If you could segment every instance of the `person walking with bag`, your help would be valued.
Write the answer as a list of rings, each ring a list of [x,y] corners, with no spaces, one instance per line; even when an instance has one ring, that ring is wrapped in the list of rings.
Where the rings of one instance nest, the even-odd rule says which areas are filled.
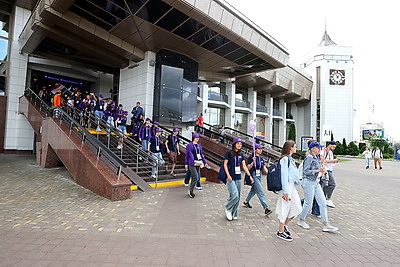
[[[241,150],[243,141],[239,138],[234,138],[232,142],[232,148],[226,152],[223,163],[223,167],[227,176],[226,184],[229,192],[229,196],[225,205],[225,211],[226,217],[229,221],[236,220],[238,215],[237,210],[240,202],[241,182],[241,166],[250,179],[251,183],[254,183],[254,180],[247,167],[245,163],[245,159],[244,155]]]
[[[187,145],[186,147],[185,164],[185,168],[189,170],[191,179],[190,186],[188,194],[190,198],[195,198],[194,190],[196,183],[200,178],[200,169],[208,165],[204,157],[201,144],[198,143],[200,138],[199,133],[193,133],[192,138],[192,142]]]
[[[302,186],[304,193],[304,204],[300,216],[300,218],[297,224],[304,229],[310,229],[310,226],[304,221],[312,205],[314,196],[319,206],[323,225],[322,231],[327,232],[334,232],[339,229],[329,224],[327,210],[326,202],[324,193],[320,185],[320,172],[322,175],[326,171],[322,164],[320,154],[320,152],[322,145],[315,141],[309,144],[310,153],[305,157],[303,164],[303,179]]]
[[[377,169],[377,165],[379,165],[379,169],[382,169],[382,161],[383,157],[382,152],[378,146],[372,151],[372,157],[374,161],[374,165],[375,169]]]
[[[372,158],[371,151],[367,148],[369,147],[365,147],[365,149],[362,154],[363,156],[364,154],[365,160],[366,169],[369,169],[370,162],[371,156]]]
[[[269,208],[264,191],[263,190],[261,180],[262,182],[262,174],[267,174],[268,171],[265,165],[264,160],[260,155],[262,154],[262,150],[263,146],[259,144],[255,144],[255,157],[249,157],[247,160],[247,167],[249,171],[254,179],[254,183],[252,185],[248,175],[245,176],[245,185],[251,185],[251,189],[246,198],[244,202],[244,206],[248,208],[252,208],[249,202],[253,196],[257,194],[261,204],[264,209],[265,215],[269,215],[273,212]]]
[[[294,141],[289,140],[284,143],[282,150],[280,160],[279,158],[281,169],[281,176],[282,190],[278,192],[278,197],[276,209],[275,213],[277,214],[279,222],[279,228],[276,236],[281,239],[285,241],[294,241],[289,231],[288,224],[298,215],[299,215],[302,209],[301,206],[300,198],[296,189],[295,186],[299,184],[299,176],[297,168],[294,160],[291,155],[296,152],[296,145]]]

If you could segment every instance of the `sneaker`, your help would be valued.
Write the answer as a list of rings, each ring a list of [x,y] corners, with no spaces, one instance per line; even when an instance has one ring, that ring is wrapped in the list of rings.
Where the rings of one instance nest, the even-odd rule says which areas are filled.
[[[370,166],[366,166],[366,169],[370,168],[368,167]]]
[[[335,206],[332,200],[326,200],[326,204],[328,207],[335,208]]]
[[[265,208],[265,215],[267,215],[267,216],[271,214],[272,212],[273,211],[268,208]]]
[[[190,185],[185,183],[184,182],[184,186],[187,187]]]
[[[287,225],[284,225],[284,232],[287,236],[291,237],[291,233],[289,232],[288,227]]]
[[[289,237],[285,232],[277,232],[277,238],[281,239],[285,241],[289,241],[289,242],[293,241],[293,239],[290,235]]]
[[[321,218],[321,215],[313,214],[312,215],[318,218]]]
[[[196,187],[197,190],[202,190],[202,187]]]
[[[96,130],[97,132],[101,132],[101,131],[100,127],[97,127]]]
[[[253,207],[249,204],[250,203],[246,201],[242,203],[244,204],[244,206],[248,208],[252,208]]]
[[[232,220],[237,220],[239,218],[236,216],[232,218],[234,219]]]
[[[334,232],[338,230],[338,227],[336,227],[329,225],[324,225],[322,229],[323,232]]]
[[[381,169],[382,169],[382,167],[378,168]]]
[[[297,223],[297,225],[301,226],[303,229],[310,229],[310,227],[305,221],[299,220]]]
[[[229,221],[232,221],[233,217],[232,218],[232,214],[230,210],[225,209],[226,217]]]
[[[192,192],[188,191],[188,194],[190,198],[194,198],[195,196],[196,195]]]

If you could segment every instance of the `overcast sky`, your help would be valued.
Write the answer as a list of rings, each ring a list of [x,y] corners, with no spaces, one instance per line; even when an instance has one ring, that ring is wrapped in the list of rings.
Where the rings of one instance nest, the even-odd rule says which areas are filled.
[[[400,24],[400,17],[398,13],[397,1],[381,0],[383,1],[341,0],[330,1],[322,0],[308,0],[304,1],[292,0],[225,0],[287,48],[290,54],[290,62],[297,66],[305,60],[304,55],[308,53],[320,43],[325,29],[325,20],[328,34],[334,42],[340,45],[353,47],[354,66],[354,80],[355,136],[359,133],[359,123],[376,122],[383,123],[387,135],[400,142],[400,86],[399,82],[400,42],[398,31]],[[374,105],[374,112],[369,112]]]

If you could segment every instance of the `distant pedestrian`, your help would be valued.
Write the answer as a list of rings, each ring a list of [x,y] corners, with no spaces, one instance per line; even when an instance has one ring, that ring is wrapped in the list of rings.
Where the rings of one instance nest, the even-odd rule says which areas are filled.
[[[369,147],[365,147],[365,149],[362,154],[363,156],[364,154],[365,160],[366,169],[368,169],[369,168],[370,160],[372,156],[371,151],[367,148]]]
[[[377,165],[379,165],[379,169],[382,169],[382,162],[383,156],[382,152],[378,146],[372,151],[372,157],[374,161],[374,165],[375,169],[377,169]]]
[[[203,115],[201,112],[200,115],[197,119],[198,132],[202,134],[204,134],[204,120]]]
[[[141,104],[138,100],[138,102],[136,102],[136,106],[134,107],[133,108],[131,112],[133,115],[131,119],[132,120],[131,125],[134,125],[136,123],[140,116],[141,114],[144,118],[144,111],[142,107],[141,108]]]
[[[299,176],[297,168],[294,160],[291,155],[296,152],[296,145],[294,141],[289,140],[284,143],[280,157],[281,175],[282,190],[278,192],[278,197],[275,214],[277,214],[279,222],[279,228],[277,234],[277,238],[287,241],[294,241],[289,230],[288,225],[297,215],[299,215],[302,209],[301,206],[300,198],[296,189],[295,186],[299,184]]]
[[[162,157],[161,148],[161,138],[160,136],[162,131],[161,128],[157,128],[155,132],[155,135],[151,137],[150,141],[148,143],[148,148],[149,153],[152,152],[154,156],[155,156],[159,166],[163,165],[165,163]],[[153,166],[152,169],[152,178],[155,179],[157,178],[157,167]]]
[[[227,179],[226,184],[229,192],[229,196],[226,204],[225,205],[225,211],[226,217],[229,221],[238,219],[238,207],[240,202],[241,186],[241,167],[249,177],[252,184],[254,180],[245,163],[245,158],[243,153],[241,149],[244,141],[239,138],[234,138],[232,142],[232,148],[225,153],[223,167],[227,175]]]
[[[254,180],[254,184],[251,184],[251,189],[246,198],[244,202],[244,206],[248,208],[252,208],[249,202],[254,195],[257,195],[263,208],[266,215],[269,215],[273,212],[269,208],[264,191],[262,187],[262,174],[267,174],[268,172],[263,159],[260,155],[262,154],[262,150],[263,146],[259,144],[255,144],[255,157],[249,157],[247,160],[247,167],[252,176]]]
[[[179,129],[177,128],[173,128],[172,133],[172,134],[167,137],[166,144],[165,144],[169,160],[169,164],[166,165],[166,173],[168,173],[168,165],[171,164],[171,170],[170,175],[174,177],[177,175],[174,172],[177,161],[177,156],[180,155],[179,146],[179,138],[178,133],[179,135]]]
[[[200,178],[200,168],[208,165],[202,151],[202,146],[198,143],[200,138],[199,133],[192,133],[192,142],[187,145],[186,147],[185,166],[188,171],[189,169],[191,179],[190,186],[188,193],[190,198],[195,198],[194,190],[196,183]]]

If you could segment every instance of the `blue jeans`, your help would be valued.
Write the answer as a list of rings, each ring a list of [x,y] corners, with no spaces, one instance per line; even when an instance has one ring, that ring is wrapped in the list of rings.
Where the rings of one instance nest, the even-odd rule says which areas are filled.
[[[238,212],[237,212],[240,200],[241,185],[242,181],[243,180],[232,180],[232,182],[227,181],[227,183],[226,184],[229,192],[229,196],[225,205],[226,209],[231,211],[233,217],[237,217]]]
[[[304,196],[304,203],[300,217],[301,220],[305,220],[306,217],[312,205],[314,197],[317,202],[319,206],[322,219],[322,223],[328,222],[328,217],[325,197],[324,193],[319,183],[319,179],[312,181],[308,179],[303,179],[302,188],[303,186]]]
[[[148,159],[148,152],[147,148],[148,150],[148,145],[149,141],[144,139],[142,139],[141,143],[144,149],[143,150],[144,152],[143,153],[144,155],[142,156],[146,159]]]
[[[189,184],[190,179],[191,175],[189,168],[188,169],[185,176],[184,182],[185,184]],[[199,178],[196,183],[196,187],[201,187],[200,178],[200,167],[198,170],[198,178]]]
[[[101,120],[103,116],[103,111],[97,110],[95,110],[96,122],[99,126]]]
[[[369,167],[370,162],[370,158],[365,158],[366,167],[367,165]]]
[[[250,191],[247,196],[245,201],[248,202],[249,202],[254,195],[257,194],[258,198],[259,198],[260,202],[264,209],[268,208],[269,206],[266,200],[265,194],[262,188],[261,180],[261,176],[253,176],[254,180],[254,183],[253,183]]]
[[[162,153],[160,152],[156,152],[158,153],[154,153],[154,157],[155,156],[157,157],[158,163],[159,165],[163,165],[164,164],[164,160],[162,158]],[[157,174],[157,169],[156,167],[152,167],[152,176],[156,176]]]

